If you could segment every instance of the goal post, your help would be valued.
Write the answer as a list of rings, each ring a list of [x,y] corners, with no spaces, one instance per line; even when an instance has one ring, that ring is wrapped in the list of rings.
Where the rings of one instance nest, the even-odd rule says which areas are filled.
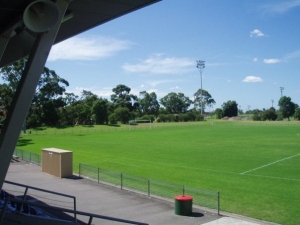
[[[152,123],[151,119],[147,120],[148,119],[140,119],[142,120],[136,119],[138,120],[130,120],[128,123],[129,131],[133,125],[134,126],[141,124],[149,124],[149,129],[152,129]]]

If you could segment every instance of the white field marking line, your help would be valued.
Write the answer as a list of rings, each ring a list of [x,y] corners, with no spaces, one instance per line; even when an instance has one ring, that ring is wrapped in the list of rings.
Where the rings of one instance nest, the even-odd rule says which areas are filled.
[[[260,167],[255,168],[244,172],[239,174],[243,175],[250,172],[263,168],[279,162],[292,158],[300,155],[300,154],[296,154],[296,155],[291,156],[277,161],[264,165]]]
[[[300,180],[296,179],[288,178],[277,177],[271,176],[260,175],[250,174],[245,174],[248,176],[263,177],[264,178],[275,179],[284,180],[293,181],[300,182]]]
[[[185,168],[189,169],[198,170],[209,171],[223,173],[227,173],[232,174],[239,175],[239,173],[227,171],[218,170],[210,169],[199,168],[183,166],[174,165],[165,163],[161,163],[148,161],[142,160],[133,159],[124,157],[118,157],[118,158],[134,161],[142,162],[152,164],[163,165],[171,167]],[[105,161],[107,161],[106,159]]]
[[[142,160],[138,160],[124,157],[117,157],[120,158],[135,161],[143,162],[153,164],[163,165],[173,167],[187,168],[196,170],[209,171],[221,173],[225,173],[237,175],[241,175],[241,173],[232,172],[219,170],[208,169],[200,168],[191,167],[181,166],[171,165],[173,164],[159,163]],[[296,179],[286,178],[270,176],[258,175],[250,174],[246,174],[244,175],[258,177],[263,177],[271,179],[285,180],[292,181],[300,182],[300,180]],[[105,160],[102,161],[112,162],[114,163],[116,162]],[[126,164],[124,165],[128,165],[130,164]],[[134,166],[136,165],[132,165],[130,166]],[[141,166],[137,166],[135,167],[139,167]],[[121,164],[123,163],[118,163]],[[298,155],[300,155],[299,153]],[[297,156],[296,154],[295,156]],[[292,157],[294,157],[293,155]]]
[[[104,162],[108,162],[117,164],[129,166],[134,167],[140,167],[140,166],[123,163],[120,163],[112,161],[106,160],[101,161]]]

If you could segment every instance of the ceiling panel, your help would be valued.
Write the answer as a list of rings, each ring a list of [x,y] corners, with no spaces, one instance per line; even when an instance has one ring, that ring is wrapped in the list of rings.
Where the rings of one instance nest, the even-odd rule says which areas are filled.
[[[74,17],[61,24],[61,26],[56,38],[55,43],[62,41],[83,32],[107,22],[114,19],[131,12],[159,1],[161,0],[72,0],[65,15],[72,14]],[[7,46],[0,63],[0,67],[28,55],[35,39],[36,34],[30,31],[23,26],[19,26],[15,31],[18,33],[10,39]],[[0,0],[0,35],[2,36],[9,27],[17,21],[22,21],[23,12],[32,1],[26,0]]]

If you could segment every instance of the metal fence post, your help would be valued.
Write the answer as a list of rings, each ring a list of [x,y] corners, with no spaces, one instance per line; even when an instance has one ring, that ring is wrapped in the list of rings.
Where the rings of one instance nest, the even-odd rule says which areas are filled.
[[[73,198],[74,202],[74,222],[77,223],[77,216],[76,209],[77,211],[76,206],[76,197]]]
[[[121,189],[123,189],[123,176],[121,172]]]
[[[22,200],[25,201],[27,194],[28,191],[28,187],[26,187],[24,192]]]
[[[203,202],[202,206],[214,209],[217,207],[217,212],[219,216],[221,212],[220,205],[220,192],[215,192],[207,191],[192,189],[189,187],[185,188],[185,185],[181,185],[165,183],[161,183],[154,180],[154,186],[155,186],[153,190],[151,190],[151,180],[147,178],[144,178],[132,176],[129,175],[130,180],[125,180],[125,185],[123,179],[127,179],[127,175],[123,176],[123,173],[119,172],[112,171],[107,170],[99,171],[102,169],[98,167],[89,166],[84,164],[79,163],[79,177],[86,176],[90,177],[89,173],[92,172],[92,176],[94,180],[96,179],[95,174],[96,170],[98,173],[98,183],[100,183],[100,177],[104,181],[106,176],[105,174],[108,173],[108,175],[112,172],[112,180],[105,181],[118,186],[118,182],[117,180],[119,175],[120,183],[120,190],[126,189],[127,186],[135,190],[139,190],[141,188],[135,188],[130,184],[135,185],[130,182],[142,181],[143,185],[147,185],[147,187],[143,187],[143,193],[149,197],[151,197],[151,191],[156,192],[156,184],[161,186],[159,186],[163,191],[167,190],[168,192],[172,187],[176,192],[176,193],[180,192],[184,195],[188,192],[187,194],[194,194],[195,200],[203,197],[208,198],[207,201]],[[104,173],[104,177],[101,177],[100,172]],[[198,201],[193,204],[199,204]],[[131,181],[131,177],[133,180],[135,181]],[[161,196],[160,192],[158,195]],[[182,188],[182,190],[179,189]]]
[[[79,162],[79,177],[81,177],[81,164]]]
[[[2,205],[2,209],[0,215],[0,223],[1,225],[4,219],[5,214],[7,209],[9,198],[6,198],[3,207]]]
[[[220,192],[218,192],[218,215],[220,215]]]

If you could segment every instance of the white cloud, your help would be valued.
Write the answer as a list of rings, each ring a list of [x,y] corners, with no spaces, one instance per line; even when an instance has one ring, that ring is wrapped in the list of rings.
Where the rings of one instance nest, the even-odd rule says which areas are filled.
[[[280,60],[278,59],[264,59],[264,61],[263,59],[264,63],[269,64],[275,64],[280,62]]]
[[[174,90],[179,90],[180,89],[179,86],[174,86],[176,87],[172,87],[169,89]]]
[[[250,32],[250,37],[261,37],[265,36],[260,30],[256,29],[254,29],[254,30]]]
[[[89,37],[75,37],[62,42],[57,44],[53,46],[48,59],[49,61],[62,60],[96,60],[104,58],[110,57],[121,51],[127,50],[131,47],[132,43],[125,40],[121,40],[109,37],[95,36]]]
[[[258,60],[259,59],[255,57],[254,59],[253,57],[253,62],[257,62]]]
[[[290,53],[289,53],[284,56],[284,60],[287,60],[300,58],[300,50],[297,50],[297,51]]]
[[[248,76],[242,81],[244,82],[251,83],[249,82],[254,83],[259,82],[263,82],[263,81],[260,77],[252,76]]]
[[[78,96],[81,96],[83,90],[87,91],[91,91],[94,94],[100,97],[102,97],[108,99],[109,99],[112,94],[113,94],[112,89],[112,87],[108,87],[100,88],[100,89],[94,86],[95,87],[76,87],[72,89],[67,89],[67,91],[65,92],[72,93],[73,93]]]
[[[269,4],[264,5],[260,8],[264,11],[268,13],[271,13],[282,14],[296,7],[300,7],[300,0],[287,0],[280,2],[276,2]]]
[[[151,87],[156,87],[156,86],[161,84],[168,83],[178,82],[178,80],[159,80],[155,81],[151,81],[147,82]]]
[[[230,65],[227,63],[206,63],[206,66],[212,67],[225,66]]]
[[[164,56],[163,58],[161,54],[157,54],[157,55],[152,56],[145,60],[137,64],[131,64],[127,63],[123,65],[123,69],[129,72],[138,73],[146,73],[167,74],[179,74],[188,72],[192,70],[195,70],[195,62],[196,61],[185,58],[165,57]]]

